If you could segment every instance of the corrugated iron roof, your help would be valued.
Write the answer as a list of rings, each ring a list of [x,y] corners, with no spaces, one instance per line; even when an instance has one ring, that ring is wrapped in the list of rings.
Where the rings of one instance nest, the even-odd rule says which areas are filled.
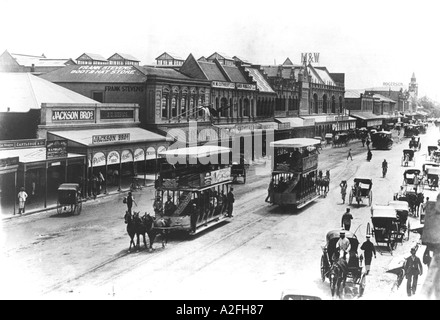
[[[94,65],[70,65],[72,66],[67,66],[40,76],[42,78],[56,83],[65,82],[77,82],[92,83],[96,82],[101,83],[115,83],[119,82],[124,83],[142,83],[147,80],[147,76],[140,71],[137,66],[126,66],[104,65],[100,66]]]
[[[208,80],[215,81],[228,81],[215,63],[211,62],[198,61],[198,63],[208,78]]]
[[[222,65],[223,68],[233,83],[234,82],[242,83],[246,83],[248,82],[244,76],[238,68],[239,67],[233,66]]]
[[[393,103],[397,102],[393,100],[380,94],[374,94],[373,96],[374,98],[378,98],[382,101],[389,102],[395,102]]]
[[[92,59],[92,60],[99,61],[106,61],[104,62],[109,61],[102,56],[98,54],[90,53],[84,53],[80,55],[76,60],[77,60],[83,56],[84,55],[85,55]]]
[[[345,91],[344,98],[360,98],[360,95],[365,93],[364,90],[358,89],[350,89]]]
[[[138,69],[144,73],[147,77],[151,75],[152,76],[157,76],[171,78],[180,79],[191,80],[193,79],[183,74],[177,70],[170,68],[161,68],[150,66],[143,66],[141,67],[137,67]]]
[[[122,57],[123,59],[133,61],[140,62],[140,60],[129,54],[123,53],[121,53],[118,52],[114,54],[107,59],[110,60],[114,55],[118,55]]]
[[[27,112],[31,109],[41,109],[41,103],[89,103],[100,104],[98,102],[46,80],[28,73],[23,73],[0,73],[0,88],[2,88],[2,92],[0,95],[0,112]]]
[[[254,68],[246,67],[245,70],[249,72],[250,75],[257,84],[257,87],[259,91],[264,92],[275,93],[269,84],[259,70]]]
[[[46,161],[46,148],[25,148],[27,149],[22,149],[4,150],[0,151],[0,159],[4,158],[13,157],[19,157],[19,162],[24,163],[28,163]],[[86,157],[83,155],[72,153],[68,153],[67,158]]]
[[[335,83],[327,71],[322,69],[314,68],[313,69],[318,75],[320,79],[324,84],[329,85],[335,86],[336,85]]]

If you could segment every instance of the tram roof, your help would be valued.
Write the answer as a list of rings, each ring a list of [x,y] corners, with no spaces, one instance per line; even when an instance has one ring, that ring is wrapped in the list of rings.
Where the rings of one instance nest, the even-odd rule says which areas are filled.
[[[311,138],[290,138],[292,139],[287,139],[275,141],[270,143],[270,147],[283,148],[281,147],[288,148],[297,148],[310,146],[318,144],[322,143],[321,142],[320,140]]]
[[[183,148],[167,150],[165,151],[159,152],[159,155],[164,156],[180,156],[201,157],[206,157],[211,155],[222,154],[231,152],[232,149],[227,147],[214,146],[208,145],[203,146],[199,146]]]

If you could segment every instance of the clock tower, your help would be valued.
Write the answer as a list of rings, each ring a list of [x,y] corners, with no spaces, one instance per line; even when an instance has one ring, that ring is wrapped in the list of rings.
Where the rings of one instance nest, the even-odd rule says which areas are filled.
[[[418,86],[415,75],[413,72],[411,79],[411,82],[409,83],[408,94],[409,92],[410,103],[412,110],[412,112],[415,112],[417,108],[418,92]]]

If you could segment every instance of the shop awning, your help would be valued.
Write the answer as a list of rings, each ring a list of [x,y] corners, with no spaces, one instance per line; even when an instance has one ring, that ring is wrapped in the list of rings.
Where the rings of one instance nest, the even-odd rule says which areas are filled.
[[[15,157],[19,157],[19,163],[28,163],[46,161],[46,148],[28,148],[26,149],[22,149],[4,150],[0,151],[0,159],[2,158]],[[68,153],[67,156],[68,159],[75,158],[85,157],[85,155],[76,154],[72,153]],[[59,160],[59,159],[49,159],[50,161]],[[62,160],[66,158],[61,158]]]
[[[377,115],[373,113],[369,112],[350,112],[350,116],[363,120],[380,120],[385,118],[381,116],[383,115]]]
[[[288,123],[290,126],[290,128],[301,127],[305,126],[304,125],[304,119],[297,117],[294,117],[290,118],[276,118],[274,119],[280,123]]]
[[[87,146],[106,145],[111,145],[131,143],[159,142],[172,141],[172,139],[144,129],[136,127],[131,127],[127,128],[96,129],[89,130],[61,131],[50,131],[49,133],[55,136],[66,139],[73,142]]]

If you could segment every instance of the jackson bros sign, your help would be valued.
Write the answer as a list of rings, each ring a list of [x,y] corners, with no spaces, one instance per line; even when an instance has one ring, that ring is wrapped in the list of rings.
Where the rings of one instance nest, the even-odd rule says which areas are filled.
[[[81,121],[94,120],[95,118],[95,111],[93,110],[53,110],[52,113],[52,121]]]

